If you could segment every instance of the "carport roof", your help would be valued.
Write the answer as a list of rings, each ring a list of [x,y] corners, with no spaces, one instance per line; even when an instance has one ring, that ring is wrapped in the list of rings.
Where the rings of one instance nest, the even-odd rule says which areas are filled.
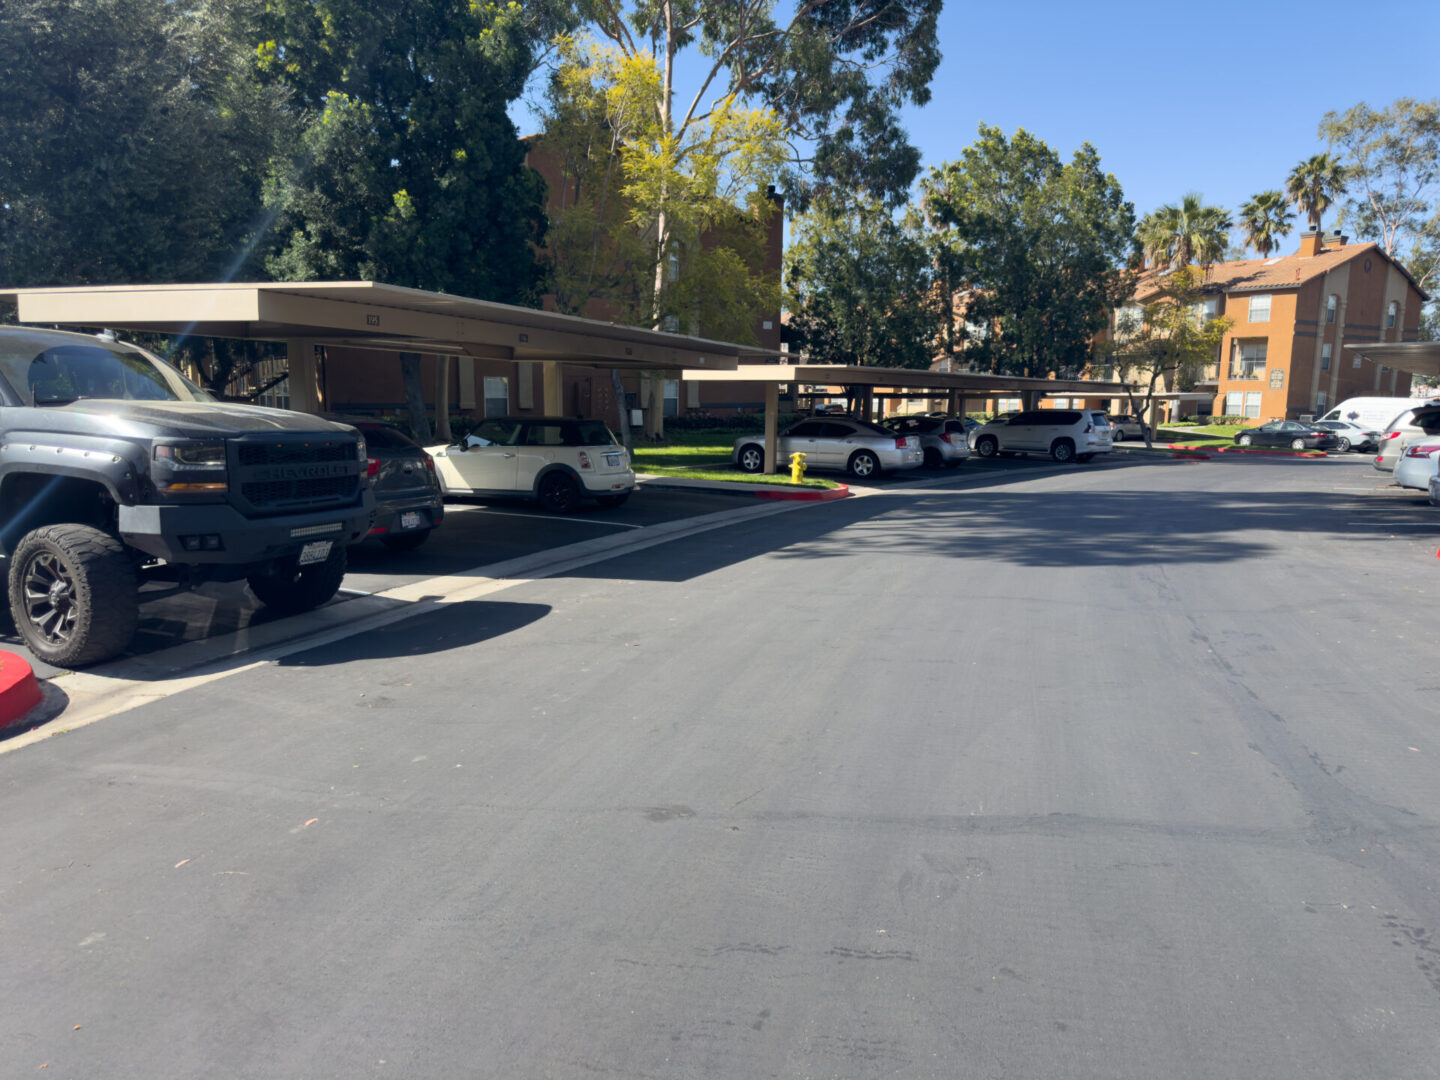
[[[561,361],[627,368],[724,370],[735,367],[746,346],[376,282],[211,283],[0,289],[0,300],[15,304],[20,322],[100,327],[126,331],[339,345],[385,350],[478,356],[504,360]]]
[[[1131,384],[1077,379],[1049,379],[912,369],[816,364],[782,364],[744,364],[733,370],[685,371],[685,380],[724,382],[742,382],[746,381],[894,387],[930,391],[957,391],[971,393],[997,393],[1025,391],[1091,396],[1109,396],[1125,393]]]
[[[1418,342],[1360,343],[1344,345],[1346,350],[1361,354],[1376,362],[1417,375],[1432,377],[1440,376],[1440,342],[1434,341]]]

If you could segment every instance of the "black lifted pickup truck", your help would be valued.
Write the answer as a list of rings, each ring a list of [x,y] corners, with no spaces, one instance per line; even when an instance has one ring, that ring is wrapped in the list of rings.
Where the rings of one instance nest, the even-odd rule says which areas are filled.
[[[165,583],[144,593],[146,599],[209,581],[246,581],[261,603],[287,613],[308,610],[332,598],[346,571],[346,547],[367,536],[375,503],[367,481],[365,443],[355,429],[305,414],[217,401],[174,368],[138,347],[102,337],[21,327],[0,327],[0,549],[7,557],[8,606],[15,628],[37,657],[54,665],[70,667],[100,661],[123,651],[136,629],[141,584]]]

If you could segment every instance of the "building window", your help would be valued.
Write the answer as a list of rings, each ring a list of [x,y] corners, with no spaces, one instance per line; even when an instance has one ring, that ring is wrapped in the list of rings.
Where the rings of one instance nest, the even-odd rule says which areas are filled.
[[[1260,417],[1261,401],[1262,395],[1258,392],[1246,392],[1245,399],[1244,416],[1248,418],[1256,418]]]
[[[1266,367],[1267,343],[1263,342],[1249,343],[1236,342],[1228,378],[1249,380],[1261,378]]]
[[[1330,343],[1322,343],[1321,349],[1320,370],[1327,371],[1331,368],[1332,346]]]
[[[1242,415],[1243,403],[1243,393],[1236,391],[1227,393],[1225,399],[1225,415],[1232,416],[1237,416]]]
[[[1335,323],[1338,304],[1338,296],[1332,293],[1327,299],[1325,322],[1329,324]]]
[[[1019,411],[1021,407],[1021,398],[999,398],[996,404],[997,408],[997,412],[1008,412]]]
[[[486,376],[484,380],[484,416],[489,417],[503,417],[509,414],[509,396],[508,379],[504,377],[492,377]]]
[[[1203,319],[1207,321],[1215,319],[1219,317],[1220,309],[1220,298],[1217,296],[1205,297],[1201,302],[1201,310]]]
[[[1258,295],[1250,297],[1249,304],[1248,320],[1253,323],[1270,321],[1271,299],[1270,295]]]
[[[1140,331],[1143,324],[1143,308],[1138,305],[1127,305],[1116,309],[1115,328],[1116,337],[1121,339],[1126,338]],[[967,322],[967,331],[971,325]]]
[[[679,380],[665,380],[662,413],[666,417],[674,417],[679,415]]]
[[[1388,306],[1385,325],[1385,329],[1393,329],[1396,325],[1398,313],[1398,302],[1392,301]]]
[[[1328,393],[1325,391],[1318,391],[1316,399],[1316,412],[1323,412],[1328,404]]]
[[[678,315],[671,314],[664,317],[662,324],[663,330],[670,333],[679,333],[679,320]]]
[[[1353,369],[1360,369],[1362,365],[1362,354],[1356,353],[1353,358],[1352,365]]]

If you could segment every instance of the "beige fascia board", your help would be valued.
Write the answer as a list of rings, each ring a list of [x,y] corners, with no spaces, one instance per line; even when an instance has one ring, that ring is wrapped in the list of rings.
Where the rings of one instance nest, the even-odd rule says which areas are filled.
[[[103,289],[26,289],[12,293],[16,300],[18,321],[29,323],[51,323],[108,327],[170,326],[185,322],[252,323],[259,317],[259,297],[255,290],[171,287],[159,292],[150,287],[108,287]],[[84,308],[77,319],[75,310],[77,299],[83,294]],[[176,309],[186,312],[182,320],[176,320]]]

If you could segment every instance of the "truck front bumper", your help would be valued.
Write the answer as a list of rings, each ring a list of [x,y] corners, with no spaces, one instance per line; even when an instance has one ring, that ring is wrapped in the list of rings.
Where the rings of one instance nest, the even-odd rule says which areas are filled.
[[[315,512],[249,519],[227,504],[119,506],[117,515],[121,540],[140,551],[174,564],[250,564],[295,554],[307,543],[328,539],[343,547],[359,542],[367,535],[374,516],[374,494],[366,487],[361,504]]]

